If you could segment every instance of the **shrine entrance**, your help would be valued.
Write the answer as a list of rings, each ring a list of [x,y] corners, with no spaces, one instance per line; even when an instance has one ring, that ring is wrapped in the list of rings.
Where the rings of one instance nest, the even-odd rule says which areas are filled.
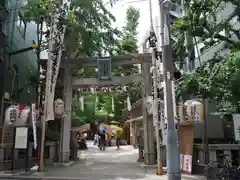
[[[142,54],[135,55],[113,56],[109,57],[89,58],[79,58],[73,61],[67,61],[63,62],[64,71],[64,75],[63,79],[64,83],[64,96],[65,110],[66,114],[62,122],[61,138],[60,143],[61,161],[64,162],[68,160],[69,154],[69,144],[71,123],[73,99],[77,97],[80,101],[84,101],[84,94],[91,92],[114,92],[125,91],[124,87],[128,84],[133,82],[141,84],[142,98],[146,98],[152,94],[152,82],[151,84],[152,77],[150,73],[151,55],[150,53],[146,53]],[[149,164],[150,161],[155,161],[154,135],[152,118],[148,116],[147,110],[144,103],[142,107],[144,120],[144,146],[146,163]],[[141,69],[137,75],[128,76],[118,75],[118,76],[113,74],[113,68],[118,66],[131,65],[137,65],[141,65]],[[79,71],[82,68],[91,68],[95,70],[92,76],[88,77],[84,76],[84,72]],[[74,74],[75,70],[78,70],[78,74]]]

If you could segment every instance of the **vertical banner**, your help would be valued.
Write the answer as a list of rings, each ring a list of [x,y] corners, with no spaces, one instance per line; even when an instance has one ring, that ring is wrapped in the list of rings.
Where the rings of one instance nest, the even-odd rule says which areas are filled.
[[[31,113],[32,123],[33,131],[34,145],[34,149],[37,149],[37,139],[36,124],[36,106],[37,105],[33,104],[31,106]]]
[[[183,165],[183,171],[190,175],[192,171],[192,156],[190,155],[184,155],[183,160],[184,158]]]
[[[59,23],[59,19],[67,19],[68,13],[68,9],[70,6],[70,1],[68,1],[64,0],[61,5],[61,9],[60,13],[55,14],[51,23],[52,23],[50,31],[50,37],[48,53],[48,60],[47,73],[45,102],[46,104],[44,108],[45,108],[45,120],[47,121],[56,119],[54,117],[54,107],[53,109],[54,104],[55,90],[56,85],[60,66],[62,55],[62,45],[64,41],[65,32],[66,30],[66,26],[60,22]],[[56,53],[57,55],[52,54],[56,49],[58,53]]]
[[[53,106],[54,100],[53,102],[54,94],[54,87],[52,81],[52,77],[53,71],[52,73],[53,63],[53,39],[52,41],[54,34],[54,30],[53,26],[56,22],[55,23],[56,18],[54,16],[51,21],[50,35],[49,35],[50,40],[48,44],[48,56],[47,67],[46,80],[45,97],[44,102],[45,100],[44,107],[44,120],[46,121],[53,120],[54,118],[53,110]]]
[[[176,125],[178,122],[177,118],[176,105],[175,89],[175,84],[173,80],[172,83],[172,93],[173,105],[174,119]]]

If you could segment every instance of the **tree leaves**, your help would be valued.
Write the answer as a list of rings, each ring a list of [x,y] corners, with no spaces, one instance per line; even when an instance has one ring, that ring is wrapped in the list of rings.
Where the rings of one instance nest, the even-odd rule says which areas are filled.
[[[33,21],[39,24],[43,21],[43,18],[46,21],[51,13],[54,9],[54,5],[51,0],[27,0],[27,3],[25,7],[24,6],[24,11],[25,19],[28,21]]]
[[[178,40],[174,47],[175,61],[179,61],[182,65],[184,60],[188,55],[185,48],[185,39],[184,35],[188,34],[187,35],[196,39],[198,45],[200,42],[205,44],[206,48],[210,47],[221,41],[226,43],[230,47],[240,49],[240,38],[239,29],[231,23],[235,20],[240,11],[240,1],[234,0],[201,0],[203,1],[195,0],[185,1],[184,6],[185,15],[179,19],[175,21],[172,27],[172,32],[173,36]],[[228,12],[234,11],[227,16],[225,8],[228,8]],[[231,35],[235,35],[235,39],[239,40],[233,40]],[[238,24],[240,19],[238,19]],[[232,7],[229,5],[232,4]]]
[[[177,90],[177,94],[182,97],[186,98],[186,95],[190,95],[194,97],[206,98],[217,101],[222,108],[226,103],[231,105],[231,110],[232,112],[232,107],[236,107],[236,111],[240,113],[240,85],[239,87],[240,81],[240,51],[230,53],[227,57],[219,57],[218,62],[215,58],[215,63],[207,62],[200,68],[194,72],[190,74],[185,74],[182,81],[179,85]]]

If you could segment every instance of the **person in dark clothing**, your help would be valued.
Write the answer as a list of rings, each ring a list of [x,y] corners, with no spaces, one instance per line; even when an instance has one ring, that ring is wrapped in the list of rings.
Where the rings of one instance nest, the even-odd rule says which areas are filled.
[[[100,150],[103,151],[105,150],[105,145],[106,133],[103,129],[102,133],[100,130],[99,133],[99,139],[100,137],[99,144]]]
[[[70,156],[71,161],[72,160],[76,160],[78,155],[77,154],[78,149],[78,145],[76,137],[74,133],[74,132],[71,131],[70,142],[70,151],[71,149]]]
[[[116,143],[118,150],[120,147],[120,133],[122,132],[118,131],[116,133]]]

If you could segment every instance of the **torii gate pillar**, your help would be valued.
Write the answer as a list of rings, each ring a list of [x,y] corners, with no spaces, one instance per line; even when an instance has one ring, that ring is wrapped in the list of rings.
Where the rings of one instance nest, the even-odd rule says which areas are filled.
[[[63,95],[64,99],[65,113],[62,120],[61,126],[60,153],[60,162],[63,163],[69,162],[70,152],[70,148],[71,122],[72,101],[72,75],[71,66],[68,64],[66,64],[64,70],[64,93]]]

